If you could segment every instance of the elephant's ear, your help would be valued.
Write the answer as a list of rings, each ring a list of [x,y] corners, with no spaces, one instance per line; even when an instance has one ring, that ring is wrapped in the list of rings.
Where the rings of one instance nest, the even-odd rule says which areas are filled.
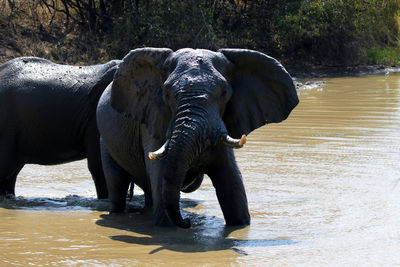
[[[113,108],[120,112],[132,117],[133,119],[145,124],[150,133],[157,138],[164,138],[169,121],[170,112],[163,100],[162,86],[166,78],[166,74],[162,66],[167,57],[173,52],[171,49],[163,48],[140,48],[131,51],[124,57],[117,70],[114,77],[111,93],[111,104]]]
[[[227,104],[223,119],[226,125],[229,134],[236,138],[240,138],[242,134],[248,134],[252,131],[268,123],[277,123],[286,119],[292,110],[299,102],[297,94],[292,78],[282,65],[275,59],[259,52],[241,49],[221,49],[220,51],[229,61],[233,63],[233,67],[228,71],[227,76],[232,88],[233,93],[231,98]]]

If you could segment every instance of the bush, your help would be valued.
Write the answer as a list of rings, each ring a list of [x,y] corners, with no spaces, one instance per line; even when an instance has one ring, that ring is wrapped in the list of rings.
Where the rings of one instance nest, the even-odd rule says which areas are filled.
[[[369,50],[367,54],[367,58],[368,64],[387,65],[400,65],[400,48],[398,47],[392,47],[382,48],[384,49],[374,47]]]
[[[194,1],[182,0],[25,0],[0,0],[0,49],[0,58],[10,59],[6,52],[2,52],[6,46],[15,51],[17,55],[36,55],[59,61],[74,63],[78,62],[95,63],[115,58],[121,58],[131,49],[145,46],[168,47],[175,49],[186,47],[217,49],[221,47],[236,47],[253,49],[262,51],[292,64],[305,62],[313,64],[333,65],[369,63],[378,49],[398,46],[399,29],[396,18],[399,14],[400,4],[398,0],[203,0]]]
[[[278,44],[284,54],[296,56],[303,58],[312,57],[308,60],[315,62],[333,64],[348,64],[352,62],[361,63],[365,60],[366,51],[373,46],[380,46],[397,45],[399,33],[396,18],[399,12],[400,5],[397,0],[306,0],[289,3],[281,8],[277,17],[281,18],[276,28]]]

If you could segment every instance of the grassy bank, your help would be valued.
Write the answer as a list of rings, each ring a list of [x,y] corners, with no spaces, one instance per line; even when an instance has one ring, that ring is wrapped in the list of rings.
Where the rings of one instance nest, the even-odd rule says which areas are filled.
[[[393,66],[399,66],[400,64],[400,47],[393,47],[379,48],[373,47],[375,48],[371,48],[368,52],[367,57],[368,64],[382,65]]]
[[[187,0],[108,0],[0,0],[0,62],[19,56],[35,55],[56,61],[78,64],[91,64],[122,57],[131,49],[145,46],[168,47],[175,49],[186,47],[217,49],[223,47],[238,47],[259,50],[283,60],[285,64],[303,64],[336,66],[366,64],[398,64],[399,48],[399,24],[397,18],[400,8],[400,4],[398,0],[267,0],[201,0],[197,1]]]

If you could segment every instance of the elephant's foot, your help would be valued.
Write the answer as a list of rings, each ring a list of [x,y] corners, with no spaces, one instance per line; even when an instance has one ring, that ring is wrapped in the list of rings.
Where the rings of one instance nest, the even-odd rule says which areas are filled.
[[[244,227],[250,225],[250,216],[243,216],[245,217],[238,218],[234,218],[226,219],[226,226],[242,226]]]
[[[122,214],[126,213],[126,206],[124,205],[112,205],[112,206],[109,213],[112,214]]]
[[[8,199],[13,199],[15,198],[15,194],[11,193],[0,193],[0,202],[5,200]]]
[[[108,199],[108,193],[107,188],[98,189],[96,186],[96,189],[97,199],[102,200]]]
[[[11,199],[15,198],[15,181],[14,183],[9,181],[4,185],[6,186],[1,186],[0,191],[0,200]]]

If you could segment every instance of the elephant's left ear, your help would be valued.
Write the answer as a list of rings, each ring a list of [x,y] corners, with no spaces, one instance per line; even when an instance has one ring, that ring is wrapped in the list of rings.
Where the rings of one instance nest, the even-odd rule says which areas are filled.
[[[111,105],[116,111],[124,113],[131,116],[135,120],[145,125],[152,136],[159,138],[165,138],[165,136],[170,118],[170,112],[163,100],[163,84],[167,75],[163,67],[164,61],[174,52],[170,49],[166,48],[138,48],[129,52],[123,59],[118,68],[114,76],[111,92]]]
[[[248,134],[252,131],[268,123],[277,123],[286,119],[292,110],[299,102],[295,86],[291,77],[282,65],[277,60],[262,53],[255,51],[240,49],[222,49],[217,52],[222,53],[233,65],[226,75],[231,85],[233,92],[231,99],[227,104],[223,119],[230,135],[236,138],[240,138],[242,134]]]

